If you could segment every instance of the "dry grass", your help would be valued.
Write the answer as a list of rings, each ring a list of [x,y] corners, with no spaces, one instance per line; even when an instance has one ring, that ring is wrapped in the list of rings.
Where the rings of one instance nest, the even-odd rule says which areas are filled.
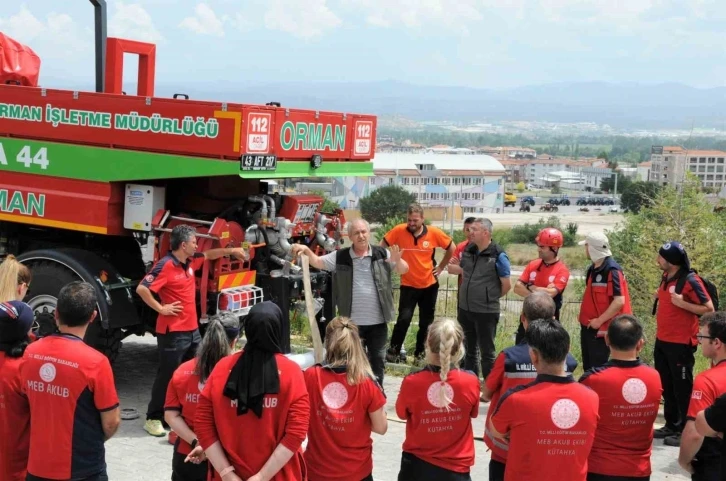
[[[537,250],[537,246],[532,244],[511,244],[505,249],[513,266],[526,266],[531,260],[536,259],[538,255]],[[590,262],[585,253],[584,247],[580,246],[560,248],[559,255],[562,261],[572,270],[584,271]]]

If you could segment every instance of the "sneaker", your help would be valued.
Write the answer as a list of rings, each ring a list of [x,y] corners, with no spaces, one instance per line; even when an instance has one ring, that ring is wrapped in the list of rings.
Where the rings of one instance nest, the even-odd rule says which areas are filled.
[[[144,426],[144,430],[149,434],[156,437],[163,437],[167,435],[166,431],[164,429],[160,420],[149,419],[145,422]]]
[[[414,354],[414,360],[413,364],[418,367],[424,367],[426,364],[426,358],[425,353],[417,353],[419,354]]]
[[[657,439],[664,439],[670,436],[672,436],[678,434],[678,431],[666,425],[664,427],[657,429],[654,430],[654,438]]]
[[[676,447],[679,447],[681,443],[681,433],[678,433],[664,438],[664,445]]]
[[[401,362],[401,357],[398,349],[392,348],[391,348],[387,350],[386,355],[386,361],[392,363],[397,363]],[[403,360],[405,363],[405,358]]]

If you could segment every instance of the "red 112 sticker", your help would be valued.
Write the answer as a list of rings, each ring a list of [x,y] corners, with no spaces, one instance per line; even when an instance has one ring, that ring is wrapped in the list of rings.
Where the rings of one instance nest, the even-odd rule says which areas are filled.
[[[372,138],[373,132],[373,121],[356,121],[355,125],[354,140],[354,155],[367,155],[371,153]]]
[[[248,116],[247,129],[247,144],[246,153],[268,153],[270,146],[269,137],[270,139],[270,131],[272,120],[272,113],[250,112]]]

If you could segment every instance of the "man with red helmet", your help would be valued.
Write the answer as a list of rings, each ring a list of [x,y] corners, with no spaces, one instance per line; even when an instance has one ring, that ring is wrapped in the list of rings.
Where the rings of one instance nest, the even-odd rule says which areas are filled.
[[[564,243],[564,236],[557,228],[547,227],[539,232],[535,239],[538,249],[538,259],[532,261],[527,265],[514,288],[514,292],[522,297],[526,297],[532,293],[540,291],[545,292],[553,298],[556,306],[555,319],[559,320],[559,316],[562,303],[562,295],[567,285],[570,276],[569,269],[558,257],[558,252]],[[514,341],[518,344],[523,340],[525,332],[520,318],[520,324]]]

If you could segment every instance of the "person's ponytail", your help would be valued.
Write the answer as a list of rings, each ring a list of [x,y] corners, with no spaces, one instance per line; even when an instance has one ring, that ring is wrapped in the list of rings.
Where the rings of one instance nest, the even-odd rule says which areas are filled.
[[[197,352],[197,362],[196,373],[200,378],[200,383],[205,383],[217,363],[232,352],[231,343],[238,337],[240,330],[240,325],[239,320],[236,316],[229,312],[223,312],[215,316],[211,317],[204,336]]]
[[[454,319],[443,318],[436,321],[429,326],[427,348],[430,355],[438,355],[440,367],[440,377],[441,381],[438,387],[437,397],[440,405],[448,410],[453,400],[452,394],[446,383],[451,366],[460,362],[464,355],[463,338],[463,331],[459,323]]]
[[[348,317],[336,317],[327,325],[325,339],[326,349],[325,364],[330,367],[346,367],[347,381],[350,386],[362,383],[367,378],[374,378],[368,359],[363,349],[358,328]]]

